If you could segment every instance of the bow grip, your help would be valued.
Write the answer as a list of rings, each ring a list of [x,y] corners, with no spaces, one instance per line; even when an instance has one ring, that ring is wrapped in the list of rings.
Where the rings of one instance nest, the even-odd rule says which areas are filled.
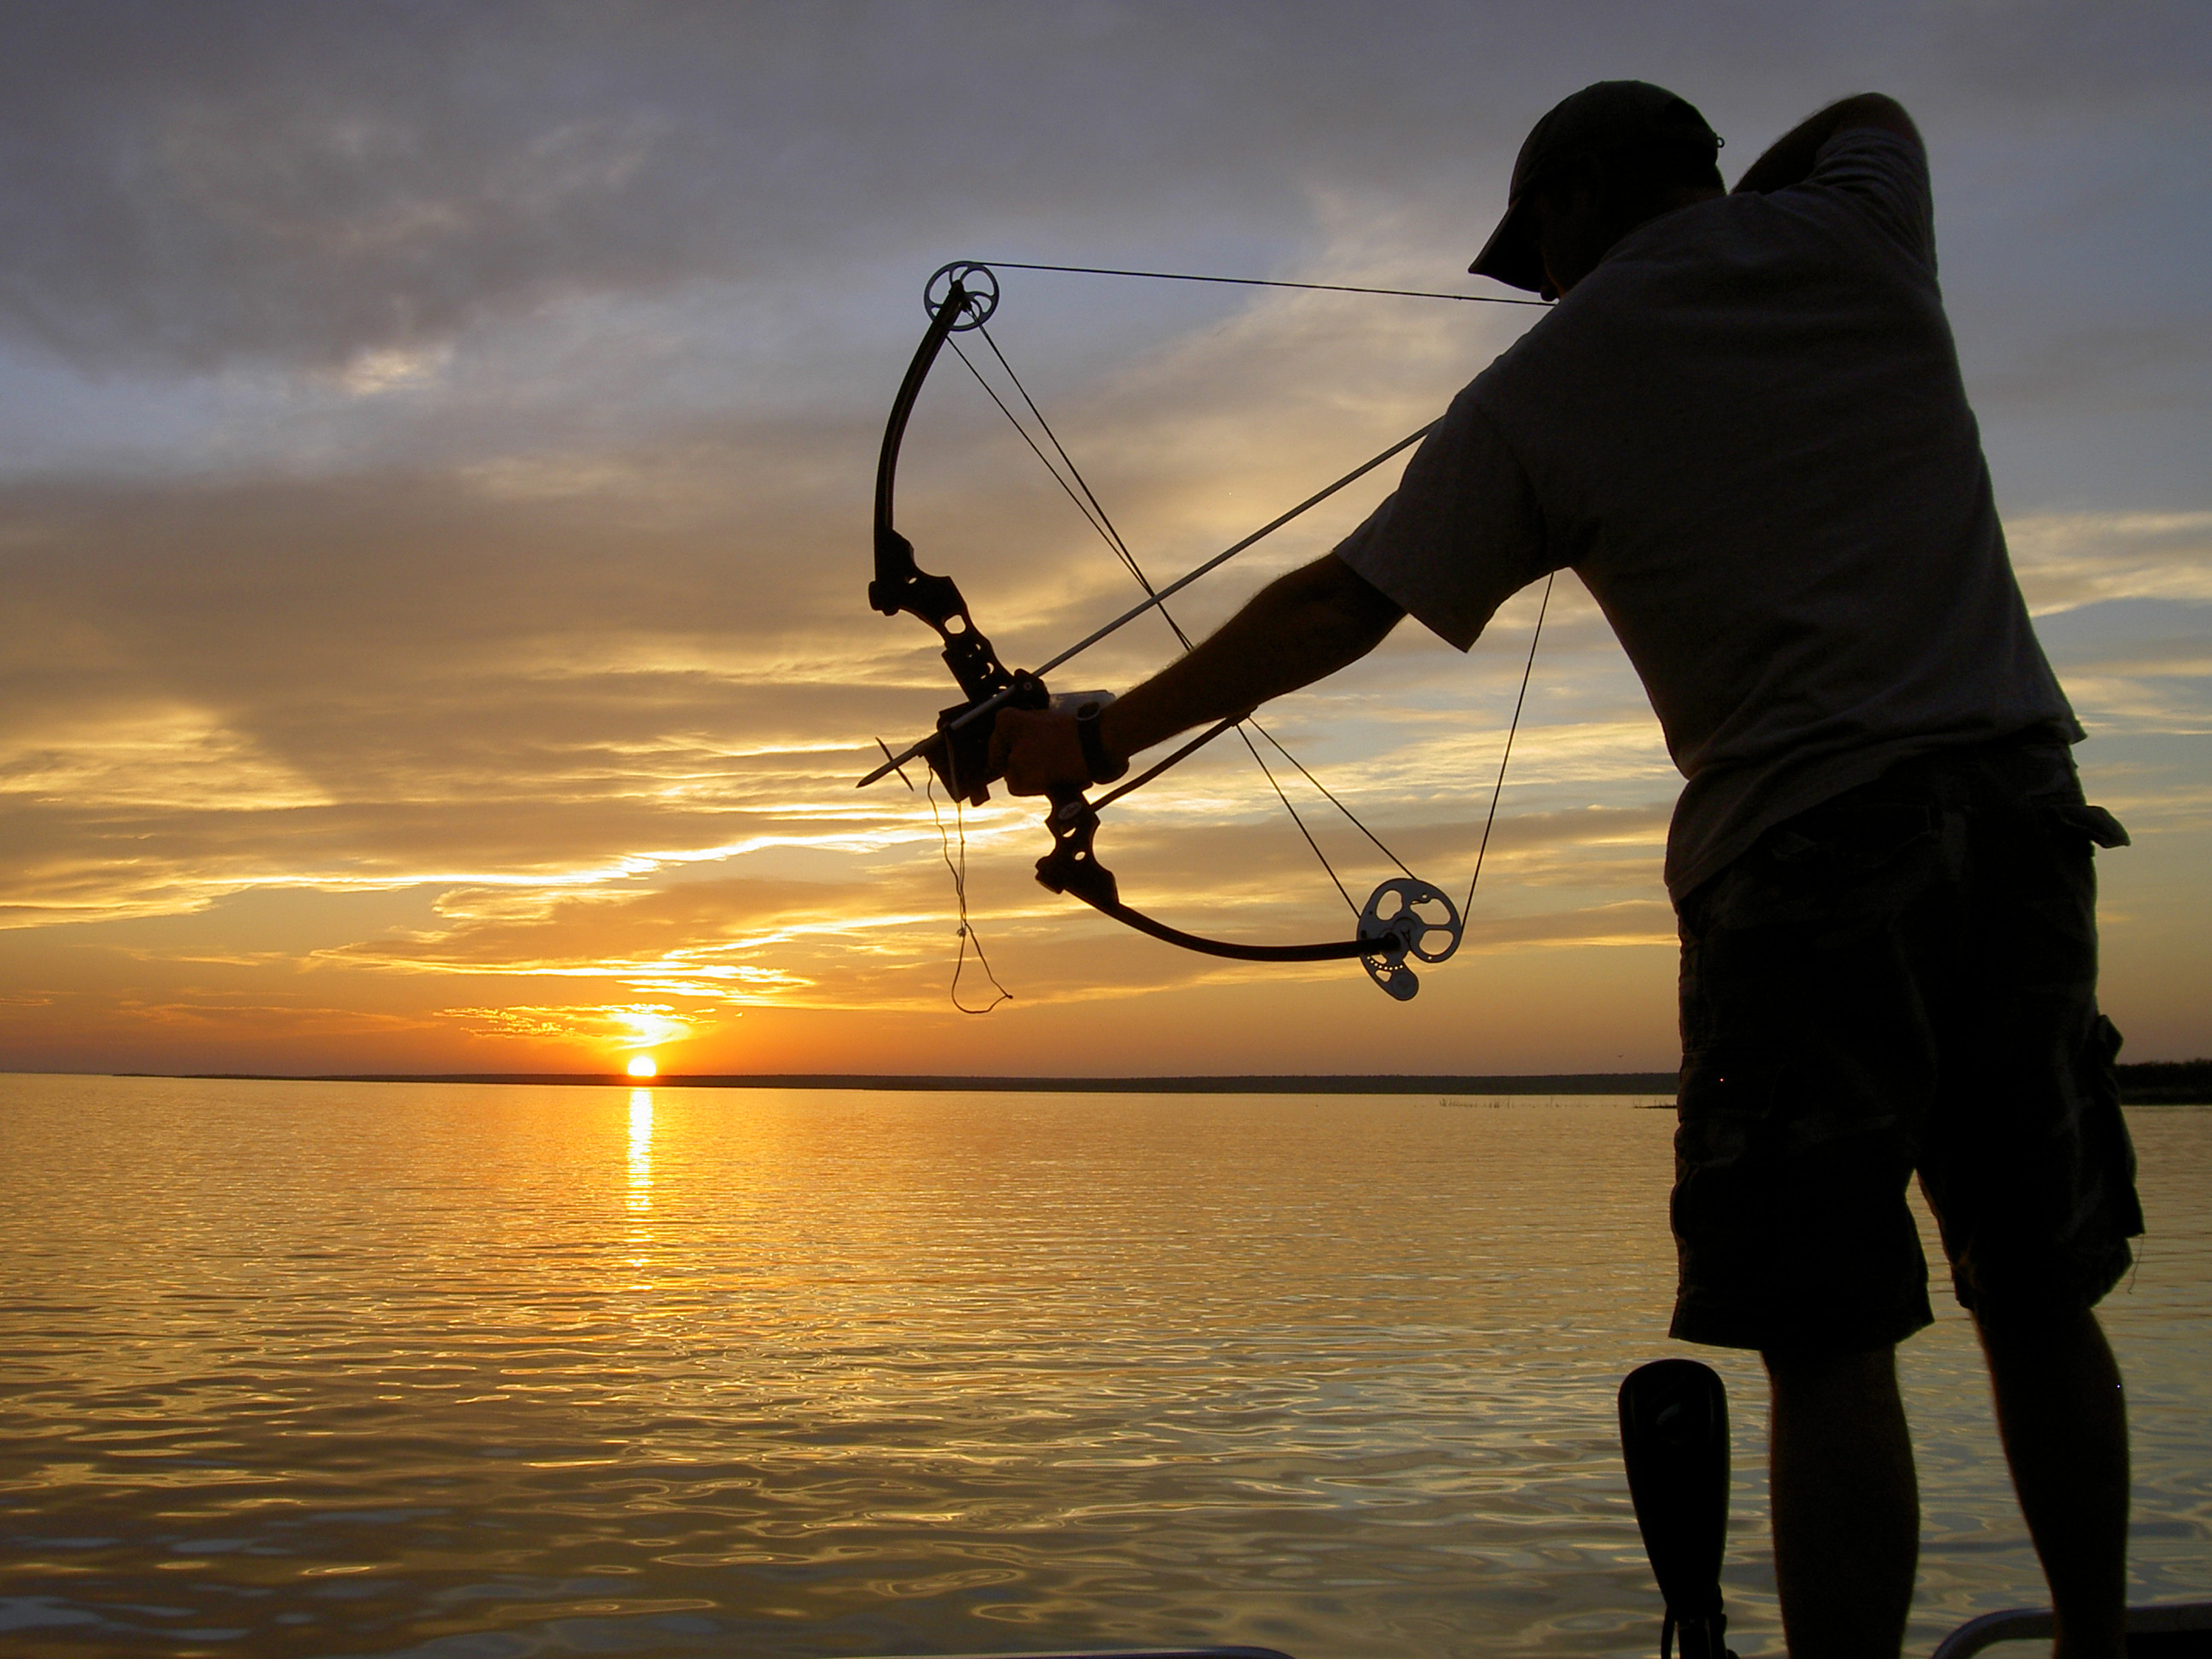
[[[940,710],[936,722],[939,738],[927,753],[927,761],[952,796],[980,807],[989,800],[988,785],[1000,775],[991,763],[990,750],[999,710],[957,726],[986,696],[995,695],[1002,685],[1012,689],[1000,706],[1034,710],[1048,708],[1053,701],[1043,682],[1029,671],[999,672],[1003,679],[971,700]],[[953,651],[948,647],[945,658],[951,662]]]

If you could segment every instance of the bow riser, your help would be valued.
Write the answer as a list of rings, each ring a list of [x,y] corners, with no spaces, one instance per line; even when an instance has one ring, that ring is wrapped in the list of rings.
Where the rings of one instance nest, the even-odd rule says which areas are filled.
[[[911,544],[896,531],[878,526],[878,568],[890,563],[897,574],[870,582],[870,605],[885,615],[909,612],[933,626],[945,643],[940,657],[968,700],[941,711],[937,722],[939,737],[923,756],[951,795],[979,806],[989,799],[988,784],[993,775],[988,756],[996,712],[954,727],[953,723],[975,707],[1013,686],[1018,677],[1003,665],[989,639],[975,625],[956,583],[951,578],[921,572],[915,565]],[[1042,684],[1032,698],[1018,693],[1004,701],[1021,706],[1042,706]]]
[[[1001,663],[992,643],[974,623],[958,586],[952,578],[921,572],[915,561],[911,542],[889,526],[878,524],[876,534],[877,578],[869,583],[870,605],[888,617],[907,611],[929,624],[944,641],[943,659],[954,678],[972,702],[981,702],[1010,684],[1013,675]]]

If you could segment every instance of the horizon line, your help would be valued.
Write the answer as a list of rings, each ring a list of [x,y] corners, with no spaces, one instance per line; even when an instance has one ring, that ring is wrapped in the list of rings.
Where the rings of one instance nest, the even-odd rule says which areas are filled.
[[[967,1074],[878,1073],[668,1073],[638,1079],[623,1072],[296,1073],[122,1071],[36,1071],[0,1067],[10,1074],[208,1081],[257,1081],[653,1088],[838,1090],[923,1092],[1143,1093],[1229,1094],[1601,1096],[1676,1094],[1678,1073],[1656,1070],[1543,1073],[1338,1073]],[[2212,1105],[2212,1056],[2186,1060],[2124,1062],[2115,1066],[2123,1105]]]
[[[314,1081],[362,1083],[479,1084],[554,1086],[841,1089],[926,1091],[1422,1094],[1437,1093],[1669,1094],[1676,1088],[1677,1074],[1672,1071],[1493,1074],[1250,1073],[1065,1075],[858,1073],[665,1073],[645,1079],[610,1072],[367,1073],[111,1073],[105,1075],[192,1080]]]

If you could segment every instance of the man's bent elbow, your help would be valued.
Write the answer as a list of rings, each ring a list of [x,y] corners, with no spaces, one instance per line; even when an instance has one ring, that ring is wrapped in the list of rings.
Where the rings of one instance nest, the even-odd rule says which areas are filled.
[[[1332,551],[1306,568],[1317,580],[1315,597],[1332,611],[1346,643],[1358,645],[1352,656],[1364,655],[1381,643],[1407,614],[1403,608]]]
[[[1915,123],[1900,102],[1887,94],[1869,92],[1842,100],[1835,108],[1835,131],[1855,128],[1874,128],[1894,133],[1919,147],[1924,143]]]

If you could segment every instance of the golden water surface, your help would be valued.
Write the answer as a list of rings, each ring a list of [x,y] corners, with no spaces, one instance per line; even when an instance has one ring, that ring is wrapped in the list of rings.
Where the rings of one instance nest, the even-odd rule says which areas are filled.
[[[1672,1115],[1616,1101],[910,1094],[324,1085],[0,1076],[0,1650],[9,1655],[400,1655],[470,1659],[553,1653],[819,1656],[1249,1642],[1310,1658],[1656,1653],[1657,1613],[1617,1461],[1612,1394],[1627,1368],[1663,1352],[1673,1267],[1663,1220]],[[2108,1304],[2136,1416],[2138,1598],[2212,1594],[2212,1111],[2136,1112],[2153,1233],[2137,1277]],[[2039,1594],[1961,1316],[1942,1297],[1938,1326],[1905,1350],[1928,1537],[1914,1639]],[[1729,1595],[1740,1652],[1777,1650],[1764,1534],[1756,1363],[1720,1355],[1735,1410],[1736,1496]]]

